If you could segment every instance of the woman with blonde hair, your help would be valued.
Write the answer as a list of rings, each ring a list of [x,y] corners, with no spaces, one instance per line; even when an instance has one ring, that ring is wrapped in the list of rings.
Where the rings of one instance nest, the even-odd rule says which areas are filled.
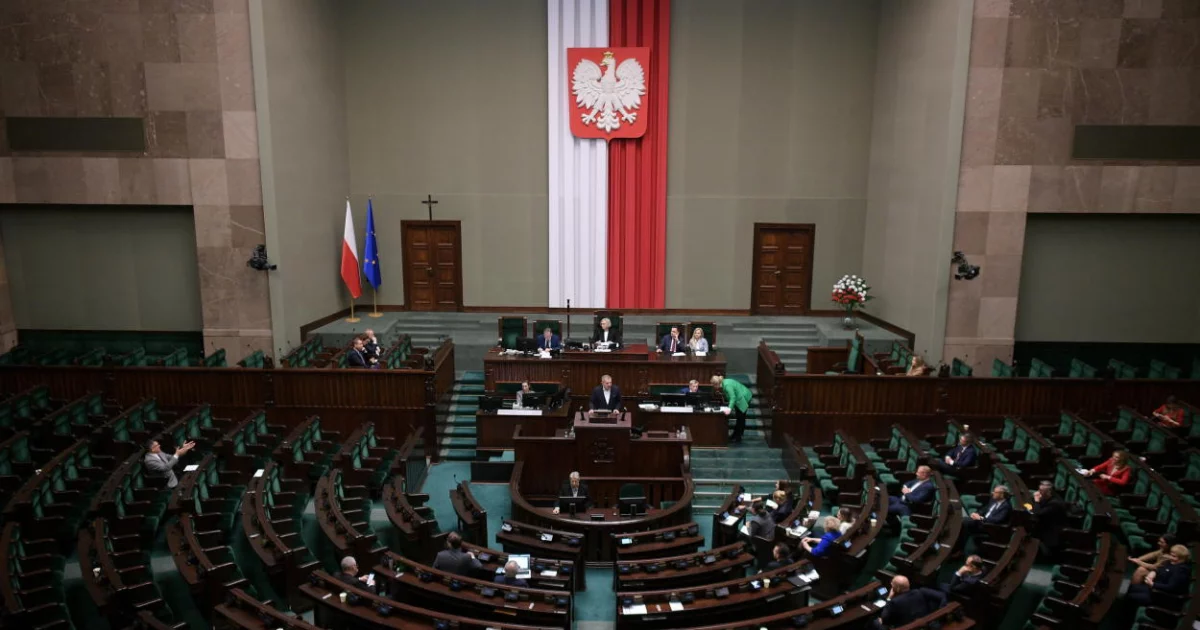
[[[801,539],[801,545],[809,554],[812,558],[819,558],[829,553],[835,546],[835,542],[841,535],[840,529],[841,523],[837,517],[833,516],[827,516],[822,520],[823,528],[823,535],[819,539],[810,537]]]
[[[913,354],[910,364],[905,376],[924,376],[929,373],[930,369],[921,356]]]
[[[1128,462],[1128,452],[1121,450],[1116,450],[1109,459],[1089,471],[1086,476],[1093,478],[1093,482],[1102,493],[1108,496],[1115,496],[1121,491],[1125,490],[1132,481],[1132,472]]]
[[[688,348],[693,352],[709,352],[709,344],[707,340],[704,336],[704,332],[701,327],[696,327],[691,337],[687,343]]]

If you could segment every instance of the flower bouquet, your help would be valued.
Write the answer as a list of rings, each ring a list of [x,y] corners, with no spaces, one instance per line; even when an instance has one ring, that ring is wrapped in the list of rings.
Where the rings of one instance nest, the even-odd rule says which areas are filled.
[[[856,310],[864,308],[867,301],[874,297],[868,294],[870,288],[863,279],[855,275],[845,275],[834,285],[831,300],[847,311],[843,323],[846,327],[853,327]]]

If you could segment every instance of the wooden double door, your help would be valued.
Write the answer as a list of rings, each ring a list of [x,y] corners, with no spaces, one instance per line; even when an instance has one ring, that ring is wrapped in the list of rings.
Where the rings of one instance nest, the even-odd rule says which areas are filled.
[[[463,301],[462,292],[461,225],[460,221],[402,221],[404,278],[404,298],[408,309],[414,311],[456,311],[462,309]]]
[[[752,293],[751,300],[751,312],[755,314],[772,315],[802,315],[809,312],[812,288],[813,245],[815,237],[815,226],[811,224],[775,224],[755,223],[754,237]]]

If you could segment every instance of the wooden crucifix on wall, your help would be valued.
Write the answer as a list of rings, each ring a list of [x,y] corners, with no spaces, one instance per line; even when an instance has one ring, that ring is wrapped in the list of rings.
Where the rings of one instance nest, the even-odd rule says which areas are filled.
[[[427,196],[427,200],[422,201],[421,203],[427,205],[428,211],[428,216],[430,221],[433,221],[432,214],[432,209],[433,205],[439,203],[438,201],[433,199],[431,194]]]

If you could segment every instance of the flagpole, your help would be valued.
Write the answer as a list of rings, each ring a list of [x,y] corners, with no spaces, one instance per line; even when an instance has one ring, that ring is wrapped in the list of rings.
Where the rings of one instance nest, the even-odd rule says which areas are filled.
[[[377,302],[377,295],[378,291],[373,286],[373,310],[367,315],[372,318],[377,318],[382,317],[382,313],[378,311]]]
[[[350,293],[350,316],[344,321],[351,323],[357,323],[361,319],[355,316],[355,299],[352,293]]]

